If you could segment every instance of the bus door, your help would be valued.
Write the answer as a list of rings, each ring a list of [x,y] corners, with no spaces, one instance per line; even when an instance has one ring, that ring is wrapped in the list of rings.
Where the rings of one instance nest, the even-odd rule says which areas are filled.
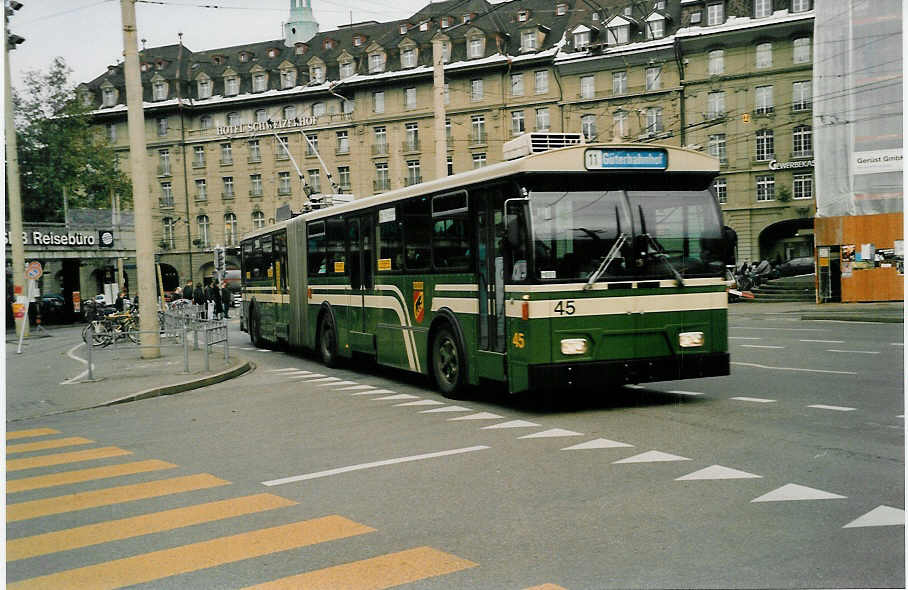
[[[352,350],[371,354],[375,354],[374,328],[376,321],[376,312],[366,307],[367,297],[371,295],[374,288],[373,235],[372,216],[368,214],[347,218],[348,254],[348,274],[351,288],[348,309],[349,342]]]
[[[500,187],[474,193],[476,217],[477,239],[478,321],[477,368],[481,377],[503,379],[505,375],[505,366],[504,355],[506,351],[504,271],[505,267],[502,250],[504,235],[503,197]]]

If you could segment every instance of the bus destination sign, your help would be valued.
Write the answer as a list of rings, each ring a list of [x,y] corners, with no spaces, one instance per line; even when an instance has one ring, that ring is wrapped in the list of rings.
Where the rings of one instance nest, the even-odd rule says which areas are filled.
[[[663,170],[667,168],[667,152],[660,149],[633,149],[611,148],[586,149],[585,156],[585,165],[587,169],[652,169]]]

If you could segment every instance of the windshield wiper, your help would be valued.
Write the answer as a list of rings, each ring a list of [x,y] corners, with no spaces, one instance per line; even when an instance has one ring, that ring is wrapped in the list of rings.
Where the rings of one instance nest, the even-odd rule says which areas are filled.
[[[638,205],[638,210],[640,215],[642,232],[641,237],[645,238],[647,245],[652,247],[655,251],[654,257],[659,259],[669,270],[679,285],[684,286],[684,281],[682,276],[678,270],[668,261],[668,254],[659,242],[647,232],[644,213],[641,205]],[[649,254],[649,248],[643,253],[644,254]]]
[[[583,290],[590,290],[592,286],[605,272],[610,264],[618,255],[621,249],[628,239],[626,234],[621,231],[620,217],[617,206],[615,207],[616,219],[616,225],[619,235],[609,252],[603,259],[596,271],[591,274]]]

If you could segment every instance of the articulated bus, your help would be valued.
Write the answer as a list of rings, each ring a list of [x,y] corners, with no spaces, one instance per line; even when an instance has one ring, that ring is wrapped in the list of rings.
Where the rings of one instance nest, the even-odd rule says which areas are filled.
[[[728,375],[726,269],[733,261],[735,236],[724,224],[710,184],[718,172],[718,160],[701,153],[671,146],[584,144],[581,136],[552,134],[523,141],[528,156],[303,214],[248,235],[242,240],[243,326],[256,346],[278,345],[315,351],[327,366],[361,354],[381,364],[430,375],[444,395],[455,398],[482,380],[504,382],[511,393],[586,385],[600,386]],[[540,141],[564,146],[534,153]],[[506,155],[520,150],[506,145]]]

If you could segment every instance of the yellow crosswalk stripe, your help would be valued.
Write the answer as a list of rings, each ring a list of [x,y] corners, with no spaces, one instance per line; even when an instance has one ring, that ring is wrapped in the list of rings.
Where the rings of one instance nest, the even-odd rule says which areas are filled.
[[[11,440],[56,434],[60,434],[60,432],[51,428],[40,428],[38,429],[34,429],[15,431],[7,432],[6,436],[6,440]]]
[[[7,506],[7,522],[13,522],[50,515],[121,503],[225,485],[231,483],[208,474],[193,475],[122,486],[12,504]]]
[[[156,533],[218,520],[295,505],[298,503],[272,494],[263,493],[254,495],[202,504],[63,530],[7,541],[7,561],[12,561]]]
[[[148,472],[153,471],[174,468],[178,465],[158,460],[146,460],[115,465],[68,471],[41,476],[37,476],[17,479],[7,480],[7,494],[70,484]]]
[[[245,590],[278,590],[282,589],[331,590],[342,588],[346,590],[378,590],[388,588],[477,566],[478,564],[429,547],[421,547],[313,571],[246,588]]]
[[[84,567],[25,580],[7,585],[9,590],[30,589],[43,589],[56,590],[62,588],[99,589],[116,588],[144,583],[168,577],[279,552],[375,531],[375,529],[355,522],[340,516],[334,515],[325,517],[229,536]]]
[[[524,589],[525,590],[567,590],[564,588],[556,584],[548,583],[543,584],[535,586]]]
[[[89,444],[95,441],[81,437],[70,437],[65,438],[27,443],[23,443],[11,445],[7,445],[6,450],[7,454],[27,452],[43,450],[72,446]]]
[[[115,447],[101,447],[101,448],[39,456],[20,459],[7,460],[7,472],[43,467],[53,466],[70,463],[108,458],[131,454],[131,451],[126,450]]]

